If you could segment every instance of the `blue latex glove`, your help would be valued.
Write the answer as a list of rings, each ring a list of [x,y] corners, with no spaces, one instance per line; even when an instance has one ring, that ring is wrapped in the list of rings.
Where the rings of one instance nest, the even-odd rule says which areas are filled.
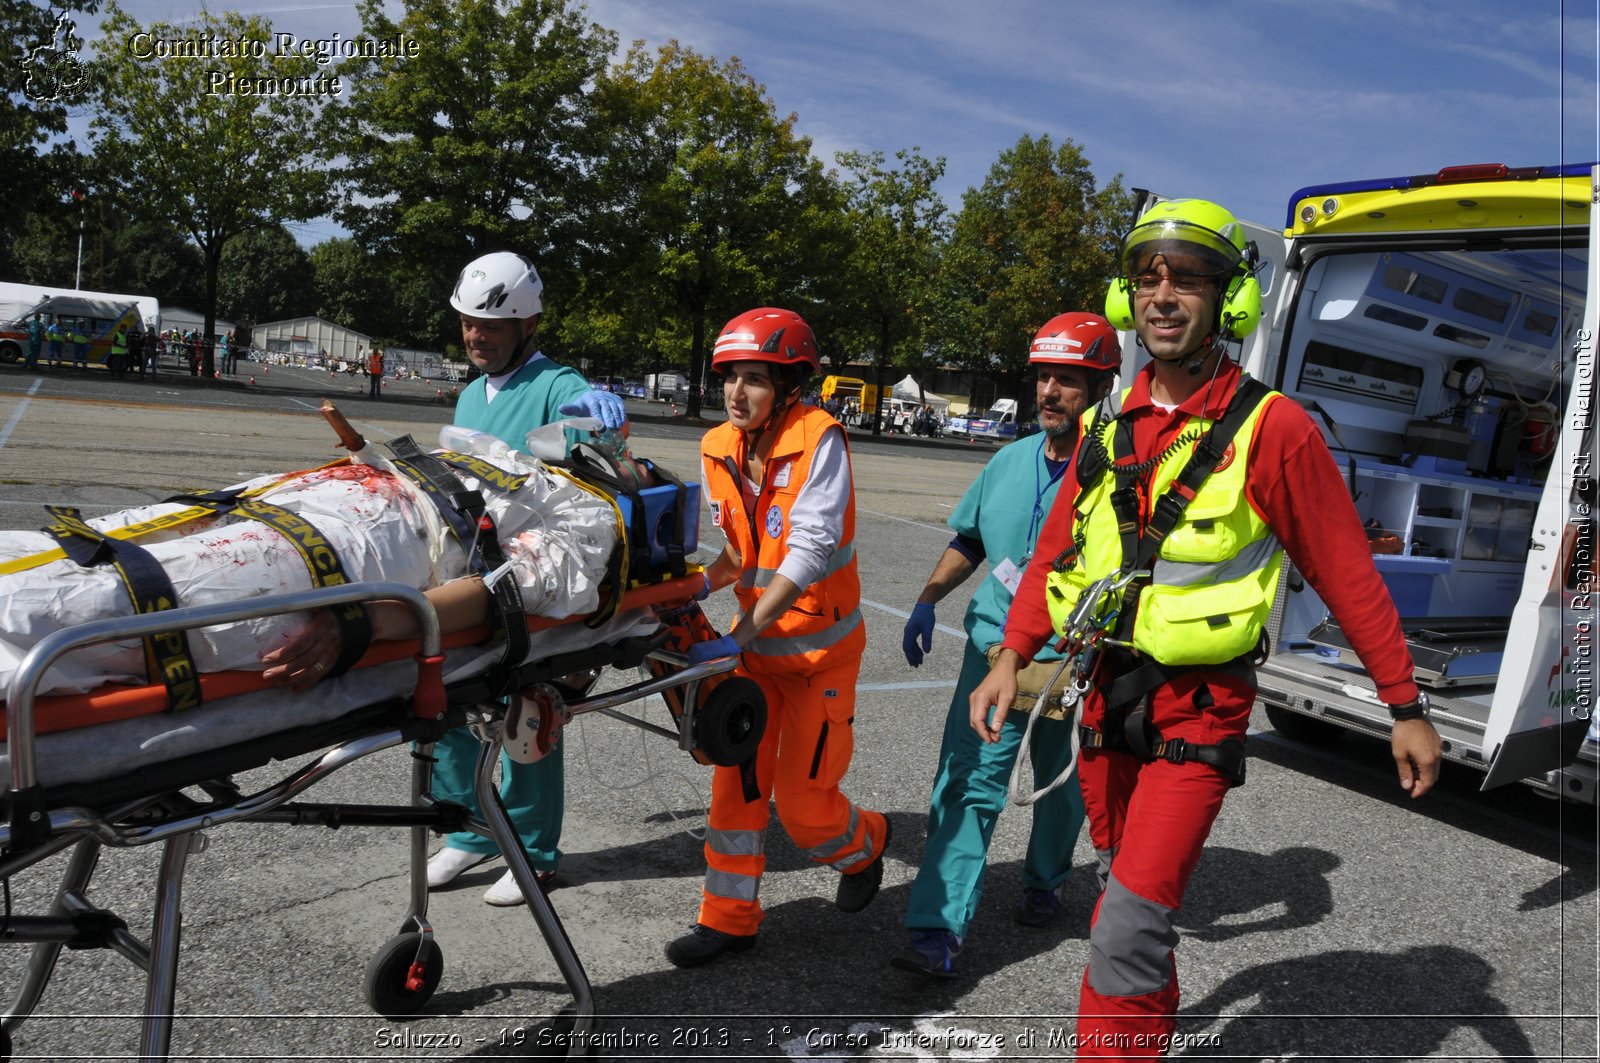
[[[718,639],[694,644],[690,649],[687,656],[690,665],[696,665],[728,657],[737,657],[742,651],[731,635],[725,635]]]
[[[919,667],[923,660],[925,652],[930,651],[935,621],[935,610],[933,605],[928,603],[918,603],[914,607],[904,629],[903,638],[903,651],[908,664],[914,668]]]
[[[709,575],[703,573],[704,584],[702,589],[693,596],[695,601],[703,602],[709,597],[712,592],[712,588],[709,579]]]
[[[607,391],[590,390],[577,396],[571,401],[559,407],[559,412],[571,416],[587,416],[599,419],[607,430],[619,429],[625,422],[627,418],[625,407],[621,398]]]

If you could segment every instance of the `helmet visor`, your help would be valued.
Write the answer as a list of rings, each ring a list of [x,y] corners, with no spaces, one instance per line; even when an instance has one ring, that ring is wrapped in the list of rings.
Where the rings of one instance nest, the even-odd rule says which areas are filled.
[[[1214,230],[1180,219],[1167,218],[1135,226],[1124,241],[1121,264],[1125,276],[1137,276],[1150,270],[1158,256],[1165,258],[1170,270],[1217,275],[1235,272],[1243,263],[1243,254],[1229,238]]]

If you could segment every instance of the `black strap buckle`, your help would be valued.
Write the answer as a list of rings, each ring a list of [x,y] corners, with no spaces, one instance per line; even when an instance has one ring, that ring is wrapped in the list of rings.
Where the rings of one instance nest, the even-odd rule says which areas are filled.
[[[1164,739],[1157,743],[1151,752],[1153,759],[1163,759],[1171,763],[1180,763],[1189,758],[1187,740],[1181,738]]]

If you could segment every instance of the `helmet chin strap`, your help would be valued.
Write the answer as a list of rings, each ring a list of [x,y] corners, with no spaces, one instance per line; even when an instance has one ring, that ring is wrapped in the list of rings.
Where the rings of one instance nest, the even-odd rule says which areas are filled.
[[[496,376],[511,372],[521,367],[534,352],[533,342],[537,334],[536,330],[534,333],[520,337],[514,349],[512,355],[506,367]]]

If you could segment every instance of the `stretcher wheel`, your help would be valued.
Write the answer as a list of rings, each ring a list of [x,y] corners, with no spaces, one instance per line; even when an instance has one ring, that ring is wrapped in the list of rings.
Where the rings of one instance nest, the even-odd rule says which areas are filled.
[[[424,1007],[440,983],[443,970],[442,952],[434,941],[417,932],[410,932],[396,936],[374,955],[366,968],[364,990],[366,998],[373,1011],[387,1018],[402,1018],[416,1013]]]
[[[1325,746],[1333,744],[1346,734],[1345,728],[1333,723],[1301,715],[1278,706],[1268,705],[1265,710],[1269,721],[1277,732],[1290,739],[1312,746]]]
[[[747,677],[733,676],[720,683],[706,698],[695,714],[693,740],[695,747],[704,753],[711,763],[718,766],[738,765],[754,755],[762,739],[767,717],[767,707],[759,684]]]

